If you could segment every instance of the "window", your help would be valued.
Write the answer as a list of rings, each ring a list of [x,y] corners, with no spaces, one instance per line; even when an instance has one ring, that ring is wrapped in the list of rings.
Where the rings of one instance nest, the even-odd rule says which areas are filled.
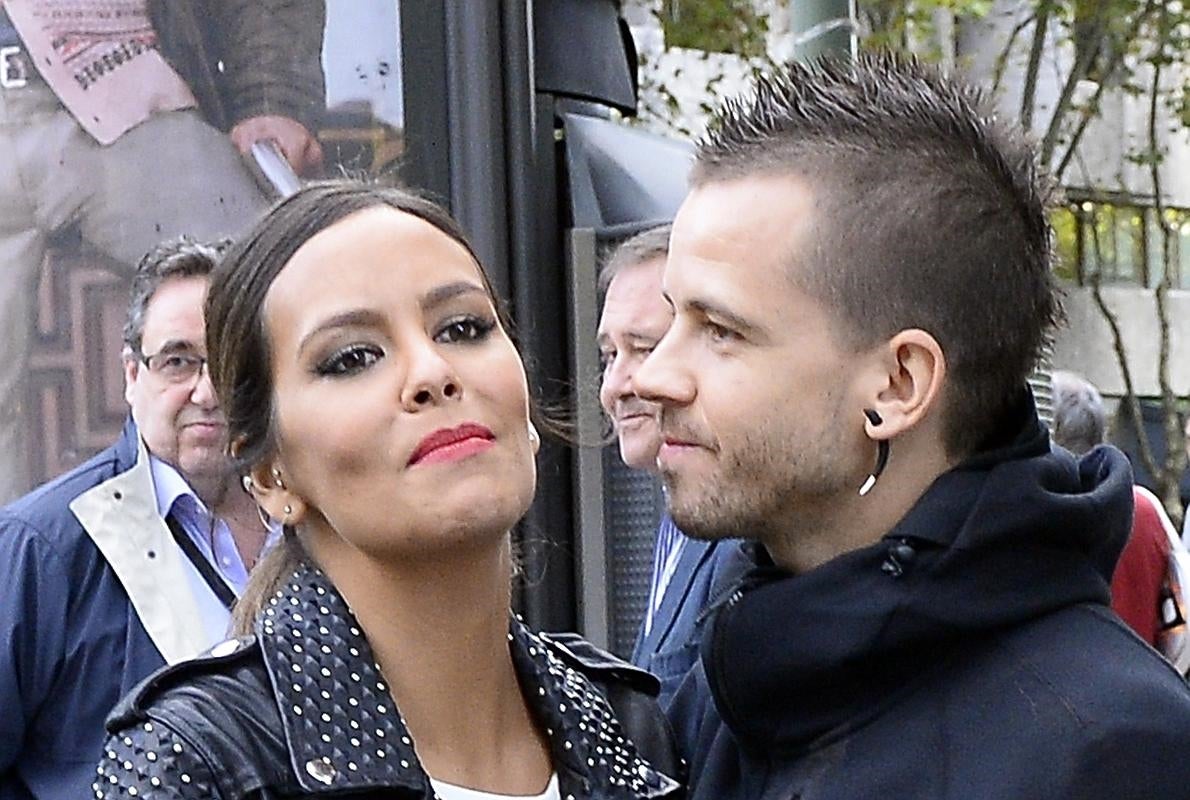
[[[1153,206],[1080,200],[1055,211],[1052,220],[1056,238],[1057,275],[1080,285],[1087,285],[1097,277],[1104,284],[1112,283],[1156,287],[1161,280],[1168,262],[1173,288],[1190,288],[1190,210],[1179,208],[1164,208],[1161,217]],[[1168,259],[1162,254],[1168,240]]]

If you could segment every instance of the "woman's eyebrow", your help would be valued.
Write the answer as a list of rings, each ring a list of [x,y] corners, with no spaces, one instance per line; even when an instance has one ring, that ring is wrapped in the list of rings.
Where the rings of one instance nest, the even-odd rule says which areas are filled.
[[[480,284],[467,281],[458,281],[435,287],[425,294],[421,301],[422,311],[428,311],[449,301],[461,295],[477,293],[483,295],[487,300],[488,294],[485,288]]]
[[[359,308],[337,313],[321,321],[303,336],[299,343],[297,351],[299,355],[309,344],[312,339],[322,332],[342,327],[365,327],[382,325],[384,321],[383,315],[374,309]]]

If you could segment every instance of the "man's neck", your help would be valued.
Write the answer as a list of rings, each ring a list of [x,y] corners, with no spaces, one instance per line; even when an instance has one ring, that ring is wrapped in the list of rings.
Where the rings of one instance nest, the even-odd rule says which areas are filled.
[[[920,456],[907,452],[898,453],[894,445],[886,470],[868,494],[860,496],[857,490],[822,502],[818,508],[806,514],[797,513],[784,530],[761,540],[777,565],[796,574],[808,571],[842,554],[873,545],[895,527],[908,513],[938,477],[955,465],[939,449]]]

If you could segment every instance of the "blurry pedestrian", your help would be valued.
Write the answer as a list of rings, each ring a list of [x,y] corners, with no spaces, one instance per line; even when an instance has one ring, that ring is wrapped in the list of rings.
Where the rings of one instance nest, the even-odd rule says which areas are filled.
[[[1155,494],[1140,485],[1133,485],[1135,507],[1131,533],[1114,571],[1111,584],[1112,608],[1141,638],[1161,652],[1184,673],[1190,665],[1190,642],[1186,641],[1185,598],[1177,567],[1179,560],[1190,560],[1190,556]],[[1052,434],[1055,443],[1081,457],[1104,442],[1106,434],[1106,414],[1100,393],[1088,380],[1072,372],[1056,371],[1052,375],[1054,414]]]

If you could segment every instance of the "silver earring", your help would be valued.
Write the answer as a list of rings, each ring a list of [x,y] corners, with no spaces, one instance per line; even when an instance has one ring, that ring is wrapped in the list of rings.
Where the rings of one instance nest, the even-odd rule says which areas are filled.
[[[256,505],[256,510],[259,519],[264,529],[271,532],[273,528],[273,526],[269,517],[260,505]]]
[[[290,504],[286,504],[283,508],[284,513],[286,517],[290,516],[293,512],[292,506]]]
[[[274,478],[275,484],[278,488],[282,489],[286,488],[282,480],[281,475],[279,468],[272,468],[272,474]]]
[[[247,493],[251,493],[252,485],[252,480],[250,476],[244,475],[241,479],[241,483],[243,490]]]

